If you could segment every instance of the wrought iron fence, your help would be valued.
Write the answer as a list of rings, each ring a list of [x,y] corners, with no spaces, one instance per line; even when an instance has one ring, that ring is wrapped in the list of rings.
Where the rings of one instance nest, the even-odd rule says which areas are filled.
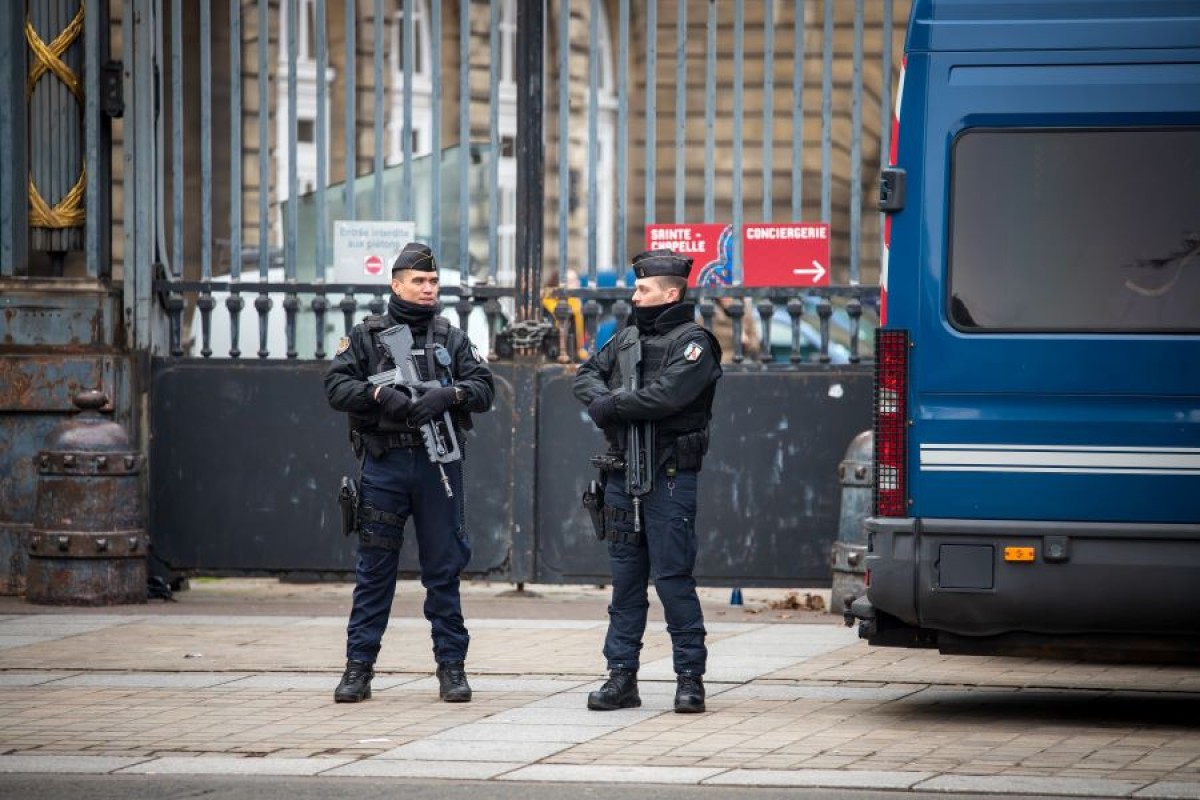
[[[162,87],[171,167],[165,176],[167,218],[155,226],[162,244],[126,250],[160,254],[150,301],[166,315],[168,336],[147,346],[176,357],[324,358],[360,310],[381,310],[387,285],[341,278],[330,268],[332,219],[412,219],[448,271],[443,300],[499,356],[536,346],[560,360],[578,359],[601,343],[606,329],[628,317],[623,263],[653,223],[729,221],[734,234],[727,286],[693,289],[706,325],[728,313],[734,362],[784,365],[861,360],[876,317],[876,281],[879,232],[869,188],[890,138],[893,38],[907,0],[797,0],[789,4],[648,3],[631,6],[630,0],[560,0],[536,12],[512,0],[347,0],[337,8],[323,0],[230,0],[228,6],[125,0],[124,15],[153,7],[163,20],[167,79]],[[806,215],[833,225],[833,286],[745,288],[740,232],[749,221],[802,220]],[[552,231],[516,251],[527,220],[517,220],[517,185],[542,159],[540,213]],[[546,69],[534,80],[521,76],[516,44],[523,37],[538,37]],[[742,341],[751,318],[764,346],[748,359]],[[517,122],[517,101],[536,94],[535,115]],[[545,314],[526,315],[520,302],[531,295]],[[134,193],[158,177],[133,172]],[[225,57],[213,60],[212,42],[230,41]],[[154,143],[138,128],[126,146]],[[139,38],[128,36],[126,58],[137,58]],[[243,347],[245,330],[257,328],[256,343]],[[615,287],[600,288],[605,274],[618,274]],[[790,152],[790,164],[777,166],[777,151]],[[567,272],[578,272],[584,285],[570,286]],[[220,275],[222,247],[228,255],[228,272]],[[533,147],[540,158],[521,161]]]

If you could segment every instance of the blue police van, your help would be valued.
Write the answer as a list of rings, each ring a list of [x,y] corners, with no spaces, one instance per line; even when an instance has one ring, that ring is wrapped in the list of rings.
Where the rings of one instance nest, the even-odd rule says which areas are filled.
[[[868,589],[847,615],[873,645],[938,648],[941,652],[1200,661],[1200,3],[1193,0],[913,0],[893,127],[891,166],[882,173],[880,207],[885,215],[884,309],[877,337],[874,510],[866,522]]]

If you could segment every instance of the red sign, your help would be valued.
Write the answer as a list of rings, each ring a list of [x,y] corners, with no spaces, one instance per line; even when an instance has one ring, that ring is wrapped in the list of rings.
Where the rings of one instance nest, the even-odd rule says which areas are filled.
[[[383,259],[374,254],[364,257],[364,270],[367,275],[373,276],[380,275],[383,271],[384,266]]]
[[[693,259],[693,265],[689,277],[689,286],[710,286],[729,285],[732,280],[732,226],[722,223],[702,224],[662,224],[648,225],[646,229],[646,246],[649,250],[668,249]]]
[[[745,225],[743,231],[743,285],[748,287],[779,286],[795,286],[808,287],[829,285],[830,251],[830,226],[826,223],[797,222],[777,224],[762,223]]]

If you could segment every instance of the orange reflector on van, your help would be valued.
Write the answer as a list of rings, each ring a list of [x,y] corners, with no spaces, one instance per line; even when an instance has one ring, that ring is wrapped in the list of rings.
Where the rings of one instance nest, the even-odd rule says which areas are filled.
[[[1031,562],[1035,560],[1035,548],[1031,547],[1004,547],[1004,560],[1007,562]]]

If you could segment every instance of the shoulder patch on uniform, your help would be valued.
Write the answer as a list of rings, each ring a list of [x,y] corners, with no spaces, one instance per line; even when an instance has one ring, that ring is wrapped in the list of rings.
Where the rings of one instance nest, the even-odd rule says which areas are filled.
[[[482,355],[478,348],[473,344],[471,344],[471,351],[472,355],[478,363],[483,364],[487,363],[486,357]]]
[[[347,350],[350,346],[350,338],[347,336],[343,336],[339,341],[335,352],[335,356],[339,356]]]
[[[683,354],[685,359],[692,362],[697,361],[705,351],[697,342],[691,342],[686,345]]]

